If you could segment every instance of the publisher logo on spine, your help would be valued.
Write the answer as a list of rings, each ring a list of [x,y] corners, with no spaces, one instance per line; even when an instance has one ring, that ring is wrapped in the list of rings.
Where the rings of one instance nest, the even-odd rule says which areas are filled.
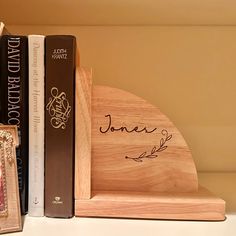
[[[57,196],[56,196],[52,202],[54,204],[63,204],[63,201],[61,201],[61,198]]]
[[[67,123],[70,116],[71,108],[71,107],[67,98],[66,99],[66,94],[65,92],[61,92],[59,93],[58,89],[55,87],[54,86],[51,90],[51,96],[46,107],[46,109],[49,113],[50,117],[51,117],[50,122],[53,128],[60,129],[58,128],[65,129],[66,127],[66,123]]]

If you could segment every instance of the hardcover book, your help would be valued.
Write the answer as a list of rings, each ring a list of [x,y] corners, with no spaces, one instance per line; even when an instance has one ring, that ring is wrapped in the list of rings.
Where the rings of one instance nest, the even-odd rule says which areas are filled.
[[[0,22],[0,37],[2,35],[4,28],[4,23],[2,22]]]
[[[16,152],[18,177],[22,214],[27,213],[28,207],[28,136],[28,39],[24,36],[13,36],[5,35],[1,37],[0,46],[0,59],[1,63],[0,68],[0,88],[1,92],[0,97],[0,123],[11,125],[17,125],[20,145]]]
[[[73,216],[74,212],[73,205],[74,171],[74,114],[75,92],[75,63],[76,41],[74,36],[68,36],[58,35],[56,36],[47,36],[45,39],[46,60],[45,69],[46,75],[45,104],[46,108],[45,115],[45,215],[51,217],[57,217],[68,218]]]
[[[28,35],[29,53],[29,191],[28,214],[31,216],[44,216],[44,98],[44,42],[45,36],[37,35]]]
[[[9,35],[9,33],[6,28],[3,22],[0,22],[0,36],[3,35]]]

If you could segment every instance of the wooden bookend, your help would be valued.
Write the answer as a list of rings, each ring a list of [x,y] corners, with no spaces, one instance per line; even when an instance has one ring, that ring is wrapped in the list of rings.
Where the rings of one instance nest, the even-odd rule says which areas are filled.
[[[91,75],[91,71],[80,68],[76,68],[76,102],[75,106],[76,120],[75,146],[75,157],[76,155],[75,162],[75,199],[91,199],[91,88],[92,84]]]
[[[115,217],[169,219],[200,220],[225,220],[225,202],[209,193],[206,189],[199,187],[196,169],[191,153],[182,135],[168,118],[157,108],[146,101],[132,94],[119,89],[94,85],[92,89],[91,146],[91,159],[86,139],[90,140],[90,136],[87,132],[79,131],[79,127],[89,127],[87,118],[77,118],[77,135],[76,146],[81,148],[85,144],[87,152],[76,152],[76,180],[77,186],[75,199],[75,216]],[[81,86],[77,90],[78,105],[77,110],[83,112],[89,99],[81,99],[82,94],[90,94],[87,90],[88,86],[81,92]],[[90,180],[91,178],[91,197],[89,200]],[[82,194],[86,190],[86,195]],[[81,81],[76,83],[85,83]],[[88,78],[87,83],[90,83]]]
[[[20,207],[19,197],[17,172],[16,155],[15,150],[19,143],[18,138],[17,127],[8,125],[0,125],[0,186],[0,234],[2,233],[18,231],[22,230]]]

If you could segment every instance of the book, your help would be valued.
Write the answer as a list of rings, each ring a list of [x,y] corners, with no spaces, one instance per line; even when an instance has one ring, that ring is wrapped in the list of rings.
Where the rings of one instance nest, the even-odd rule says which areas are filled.
[[[28,38],[29,67],[29,191],[28,208],[28,212],[29,216],[44,216],[44,98],[44,42],[45,36],[39,35],[29,35]]]
[[[74,36],[56,35],[54,36],[46,36],[45,41],[45,53],[46,57],[45,62],[45,104],[46,108],[45,115],[45,215],[49,217],[57,217],[68,218],[73,216],[74,212],[74,148],[74,140],[75,120],[74,115],[75,93],[75,63],[76,41]]]
[[[18,36],[2,35],[0,43],[0,59],[1,63],[0,68],[0,91],[1,89],[0,98],[1,107],[0,116],[0,123],[11,125],[17,125],[18,129],[19,141],[20,144],[16,151],[17,163],[18,179],[21,203],[21,210],[22,214],[26,214],[28,209],[28,39],[24,36]]]
[[[0,35],[1,37],[4,27],[4,23],[2,22],[0,22]]]
[[[7,31],[5,26],[3,22],[0,22],[0,36],[5,35],[10,33]],[[2,110],[1,105],[1,101],[0,104],[0,115],[1,117],[1,112]],[[1,57],[0,59],[0,65],[1,63]],[[0,91],[3,91],[1,89],[0,87]]]
[[[3,35],[9,35],[9,33],[5,26],[3,22],[0,22],[0,36]]]

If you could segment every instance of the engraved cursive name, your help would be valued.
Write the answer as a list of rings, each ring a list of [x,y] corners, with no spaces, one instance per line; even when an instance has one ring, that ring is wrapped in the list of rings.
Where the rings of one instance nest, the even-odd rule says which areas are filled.
[[[142,128],[137,127],[139,126],[135,126],[135,127],[130,129],[125,126],[117,127],[112,126],[112,118],[110,114],[108,114],[104,116],[108,118],[108,123],[107,127],[103,128],[104,127],[100,127],[100,129],[99,129],[101,133],[107,133],[109,131],[114,132],[118,131],[130,133],[135,132],[139,133],[143,132],[148,133],[152,133],[157,130],[157,128],[151,129],[150,130],[146,127]]]
[[[49,101],[46,107],[46,110],[48,110],[50,117],[51,115],[51,121],[50,119],[51,124],[54,128],[59,129],[59,128],[64,129],[66,128],[66,124],[70,116],[71,108],[71,107],[68,100],[67,100],[65,92],[63,92],[59,93],[58,89],[55,87],[54,86],[51,90],[51,96],[53,96],[49,98]]]

